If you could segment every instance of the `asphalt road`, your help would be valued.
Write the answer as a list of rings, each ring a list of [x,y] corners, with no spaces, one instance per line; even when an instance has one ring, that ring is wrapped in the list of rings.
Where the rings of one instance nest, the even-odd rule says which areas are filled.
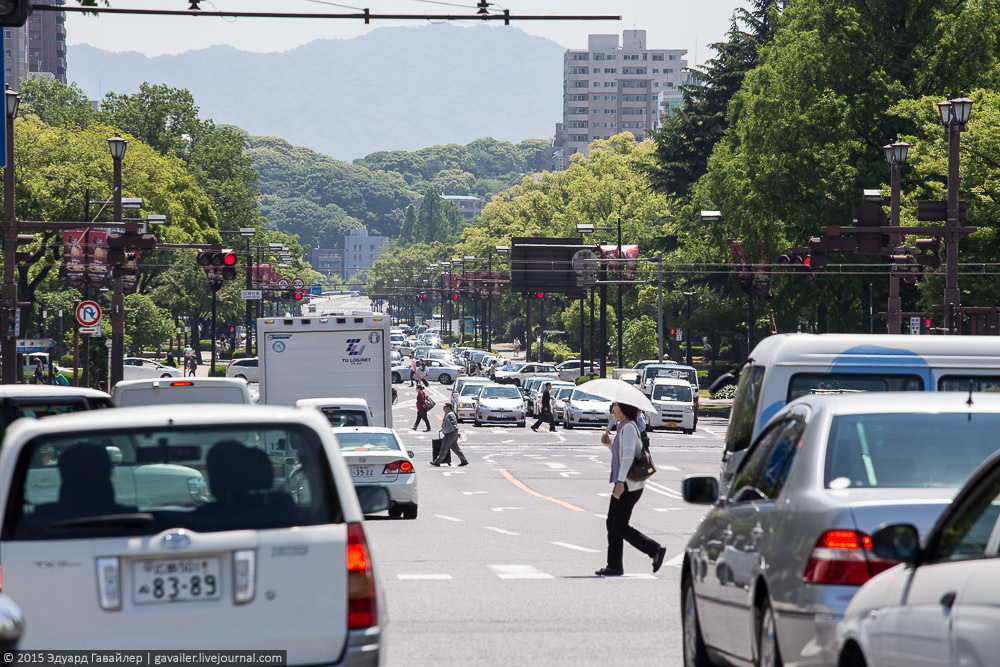
[[[685,504],[679,495],[680,481],[688,474],[717,474],[726,422],[719,418],[703,418],[693,436],[659,432],[652,434],[653,456],[660,470],[649,483],[635,511],[632,524],[667,548],[666,564],[653,576],[649,559],[626,544],[624,578],[599,578],[592,573],[605,564],[606,536],[604,523],[610,490],[608,450],[599,443],[600,429],[581,429],[531,432],[528,428],[462,426],[460,444],[472,464],[464,468],[430,467],[431,439],[440,424],[441,407],[432,410],[432,433],[409,431],[415,418],[414,390],[403,384],[394,411],[394,425],[409,449],[416,453],[420,500],[419,518],[411,521],[374,517],[367,524],[388,605],[387,665],[507,665],[531,662],[546,665],[607,665],[613,663],[671,665],[682,664],[679,600],[680,558],[684,545],[705,511]],[[430,392],[440,407],[451,389],[432,384]]]

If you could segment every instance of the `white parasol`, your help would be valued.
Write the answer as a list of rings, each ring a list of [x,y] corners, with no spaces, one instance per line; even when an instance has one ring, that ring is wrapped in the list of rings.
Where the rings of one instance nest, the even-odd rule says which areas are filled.
[[[578,386],[579,390],[611,401],[634,406],[644,412],[655,412],[656,409],[645,395],[633,385],[617,379],[602,378],[588,381]]]

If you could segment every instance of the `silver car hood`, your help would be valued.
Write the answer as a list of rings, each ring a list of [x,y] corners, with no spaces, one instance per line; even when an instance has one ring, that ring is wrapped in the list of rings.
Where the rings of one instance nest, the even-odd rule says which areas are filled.
[[[611,402],[609,401],[592,401],[588,400],[580,401],[573,400],[569,402],[571,409],[580,409],[586,411],[594,411],[606,413],[610,410]]]
[[[519,409],[523,407],[523,403],[521,399],[500,399],[488,398],[479,400],[480,405],[486,408],[493,409],[502,409],[506,410]]]

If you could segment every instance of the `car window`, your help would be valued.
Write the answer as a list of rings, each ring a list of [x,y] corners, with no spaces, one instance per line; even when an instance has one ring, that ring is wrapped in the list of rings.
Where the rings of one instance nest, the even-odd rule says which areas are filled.
[[[567,387],[560,389],[557,398],[561,400],[565,399],[570,396],[573,390],[573,387]]]
[[[777,499],[783,489],[795,457],[798,452],[802,434],[805,428],[805,422],[799,419],[790,419],[785,422],[776,436],[770,452],[763,465],[760,482],[756,485],[761,494],[768,499]]]
[[[726,451],[740,451],[750,446],[763,377],[765,370],[763,366],[744,366],[734,396],[731,410],[730,421],[726,435]]]
[[[597,396],[584,392],[578,390],[573,393],[572,400],[577,401],[604,401],[608,400]]]
[[[202,532],[289,527],[343,522],[339,502],[321,441],[315,432],[304,426],[243,425],[205,428],[135,428],[42,435],[27,443],[16,465],[8,500],[10,512],[3,528],[3,540],[83,539],[157,534],[169,528],[183,528]]]
[[[123,362],[124,365],[135,366],[139,366],[141,365],[141,361],[137,359],[124,359]]]
[[[909,488],[960,487],[977,466],[1000,447],[995,435],[1000,429],[1000,415],[990,414],[944,413],[940,414],[880,414],[842,415],[832,418],[827,444],[825,467],[825,486],[832,489],[857,488]]]
[[[509,386],[502,386],[500,387],[488,387],[484,388],[481,397],[484,398],[498,398],[515,399],[520,398],[520,394],[515,387]]]
[[[972,389],[975,392],[986,392],[993,393],[1000,392],[1000,376],[952,375],[948,375],[939,379],[938,386],[938,391],[969,391],[969,386],[970,380],[973,384]]]
[[[968,497],[960,508],[948,518],[948,522],[942,528],[938,544],[931,558],[935,560],[962,560],[986,556],[996,557],[1000,532],[1000,471],[995,471],[992,475],[981,480],[976,491]]]
[[[460,396],[478,395],[483,387],[483,383],[470,383],[463,387]]]
[[[899,391],[924,391],[923,379],[919,376],[905,374],[891,375],[856,373],[841,373],[801,373],[793,375],[789,384],[787,398],[789,402],[801,396],[812,394],[830,394]]]
[[[356,409],[344,409],[332,407],[325,407],[320,410],[334,428],[347,427],[370,426],[367,411]]]
[[[25,400],[11,401],[11,408],[14,414],[13,418],[26,417],[35,419],[83,411],[88,408],[84,398],[77,399]]]
[[[655,400],[664,400],[684,402],[692,402],[692,390],[690,386],[667,385],[654,385],[652,399]]]
[[[401,446],[393,433],[337,433],[335,436],[342,451],[403,451]]]
[[[761,488],[765,466],[769,459],[773,446],[781,434],[785,422],[781,421],[772,425],[760,435],[752,448],[748,453],[737,473],[731,486],[733,492],[730,497],[730,501],[734,503],[767,500],[768,496]]]

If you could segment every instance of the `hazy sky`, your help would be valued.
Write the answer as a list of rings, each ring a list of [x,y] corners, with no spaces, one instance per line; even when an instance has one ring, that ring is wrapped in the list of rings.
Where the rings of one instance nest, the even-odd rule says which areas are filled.
[[[68,44],[88,44],[110,51],[135,51],[151,56],[197,49],[216,44],[227,44],[243,50],[262,52],[284,51],[317,39],[351,38],[378,27],[392,25],[415,25],[421,22],[373,22],[368,26],[357,20],[256,19],[250,18],[227,20],[215,18],[87,16],[71,13],[67,17]],[[702,62],[711,55],[707,45],[723,38],[733,11],[742,2],[734,0],[506,0],[504,4],[495,4],[516,14],[622,14],[621,22],[572,21],[511,23],[528,33],[547,37],[569,48],[585,48],[588,33],[619,33],[624,29],[638,28],[647,30],[647,43],[650,48],[686,48],[689,63]],[[367,5],[373,13],[475,13],[475,0],[342,0],[336,3],[330,0],[201,0],[202,9],[261,11],[348,12]],[[114,0],[113,7],[160,7],[168,9],[187,9],[187,0]]]

